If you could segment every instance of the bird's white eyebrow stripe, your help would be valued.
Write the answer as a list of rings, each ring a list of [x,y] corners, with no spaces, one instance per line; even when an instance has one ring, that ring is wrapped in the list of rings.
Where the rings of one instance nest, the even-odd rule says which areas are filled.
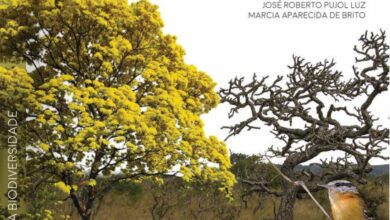
[[[338,186],[348,186],[349,187],[354,185],[351,183],[346,183],[340,182],[335,184]]]

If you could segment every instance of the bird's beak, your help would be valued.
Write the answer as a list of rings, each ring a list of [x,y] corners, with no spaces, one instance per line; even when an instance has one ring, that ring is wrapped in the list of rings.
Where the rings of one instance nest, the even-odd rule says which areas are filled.
[[[325,188],[329,188],[329,185],[325,184],[318,184],[318,186]]]

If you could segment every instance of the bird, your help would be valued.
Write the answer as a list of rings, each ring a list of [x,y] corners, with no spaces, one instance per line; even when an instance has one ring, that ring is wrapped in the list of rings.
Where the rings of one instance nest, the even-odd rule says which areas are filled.
[[[347,180],[337,180],[329,182],[328,184],[318,185],[327,189],[331,207],[332,212],[333,220],[368,220],[371,219],[367,217],[365,211],[365,205],[363,199],[361,198],[357,189],[353,184],[353,183]]]

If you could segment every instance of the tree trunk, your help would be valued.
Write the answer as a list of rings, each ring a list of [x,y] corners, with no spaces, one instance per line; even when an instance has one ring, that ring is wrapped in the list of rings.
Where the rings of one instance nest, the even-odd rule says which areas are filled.
[[[92,214],[92,208],[90,207],[86,207],[88,208],[85,208],[83,213],[81,217],[82,217],[82,220],[91,220],[93,215]]]
[[[281,198],[281,200],[278,212],[276,218],[276,220],[292,220],[293,218],[294,204],[295,204],[297,192],[298,188],[291,183],[283,179],[282,183],[282,187],[283,195]],[[283,165],[281,169],[281,170],[285,175],[290,177],[293,171],[293,168]]]
[[[82,220],[90,220],[90,216],[82,216]]]
[[[80,217],[80,219],[85,220],[90,220],[91,218],[91,210],[86,208],[83,208],[81,204],[80,203],[79,199],[76,195],[73,190],[72,190],[70,194],[71,200],[72,198],[73,203],[77,210]]]
[[[80,218],[83,220],[90,220],[92,219],[92,215],[90,214],[92,214],[90,210],[84,210],[84,212],[82,213],[78,213],[80,214]]]

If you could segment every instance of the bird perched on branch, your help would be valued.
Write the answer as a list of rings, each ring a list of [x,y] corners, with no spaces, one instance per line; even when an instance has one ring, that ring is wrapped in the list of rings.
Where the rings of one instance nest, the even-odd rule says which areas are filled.
[[[332,211],[333,220],[368,220],[365,214],[365,206],[364,202],[360,197],[357,188],[350,181],[344,180],[336,180],[324,185],[318,185],[328,189],[328,193]]]

